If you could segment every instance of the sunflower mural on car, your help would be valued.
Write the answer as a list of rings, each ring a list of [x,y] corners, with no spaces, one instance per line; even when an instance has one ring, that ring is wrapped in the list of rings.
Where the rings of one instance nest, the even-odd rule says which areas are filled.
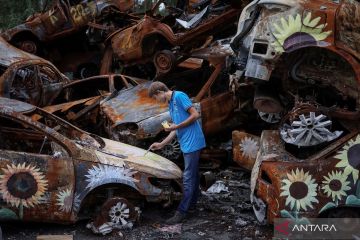
[[[56,205],[59,206],[59,210],[63,212],[68,213],[73,209],[76,213],[78,211],[80,206],[80,202],[79,195],[73,195],[72,190],[70,189],[65,189],[67,190],[62,190],[57,193],[57,201]]]
[[[285,18],[281,18],[279,23],[275,23],[272,25],[275,31],[273,31],[273,36],[277,39],[271,44],[275,49],[275,51],[281,53],[290,51],[302,46],[318,46],[323,44],[321,41],[325,39],[330,35],[332,31],[324,31],[327,25],[328,24],[319,24],[321,17],[313,18],[311,12],[308,12],[303,20],[301,16],[299,13],[295,17],[291,15],[286,19]]]
[[[357,196],[347,194],[347,191],[351,190],[350,183],[351,182],[347,181],[348,177],[347,175],[340,171],[332,171],[326,176],[324,176],[324,180],[322,182],[323,187],[321,187],[325,195],[330,198],[331,196],[332,202],[331,201],[324,205],[320,211],[318,212],[320,213],[330,208],[337,207],[342,200],[346,197],[346,204],[350,203],[349,202],[349,196],[352,196],[356,197]]]
[[[39,169],[34,166],[24,164],[13,165],[15,164],[8,165],[4,168],[1,169],[2,173],[0,176],[0,191],[2,195],[2,199],[13,207],[19,208],[19,218],[22,219],[23,217],[23,208],[31,208],[40,203],[43,196],[47,190],[48,186],[48,182],[45,178],[44,174]],[[11,210],[3,208],[1,213],[6,215],[15,217]]]
[[[251,158],[256,158],[257,153],[259,149],[259,147],[258,142],[250,137],[244,137],[246,138],[242,139],[241,143],[239,144],[241,152],[242,152],[242,156],[250,159]]]
[[[95,165],[91,167],[93,168],[88,169],[88,173],[89,174],[85,175],[87,179],[86,178],[87,184],[86,189],[92,189],[100,184],[105,179],[117,179],[126,181],[130,185],[135,187],[134,182],[136,182],[139,180],[134,179],[133,175],[137,172],[125,167],[117,167],[109,165],[99,165],[95,166]]]
[[[357,135],[355,139],[348,141],[340,151],[338,151],[334,158],[340,160],[334,167],[339,168],[343,171],[336,172],[332,174],[329,174],[325,181],[323,181],[324,186],[322,188],[325,194],[328,194],[328,198],[330,192],[333,201],[326,204],[320,211],[320,213],[328,209],[336,207],[339,205],[339,201],[342,200],[342,196],[346,197],[344,205],[356,206],[360,206],[360,183],[359,179],[360,161],[360,135]],[[356,191],[352,191],[354,194],[347,195],[346,191],[350,190],[353,186]]]
[[[350,190],[352,188],[349,186],[350,182],[346,181],[347,177],[348,176],[344,175],[341,171],[332,171],[332,172],[327,175],[329,176],[324,176],[325,181],[322,181],[323,185],[322,188],[325,194],[329,197],[331,196],[332,200],[337,203],[339,201],[345,196],[347,196],[346,191]]]
[[[360,163],[360,135],[358,135],[354,140],[350,140],[343,148],[335,157],[335,158],[340,160],[336,165],[337,168],[344,168],[344,173],[346,176],[351,175],[354,185],[358,181],[359,177]]]
[[[304,170],[296,168],[296,171],[293,170],[289,173],[287,173],[287,178],[283,179],[282,184],[280,196],[286,197],[285,205],[290,207],[290,212],[284,209],[280,212],[283,217],[289,217],[294,219],[298,219],[298,213],[303,210],[306,211],[313,208],[313,203],[319,203],[316,190],[318,185],[313,177],[308,172],[304,172]],[[289,213],[293,211],[293,214]]]

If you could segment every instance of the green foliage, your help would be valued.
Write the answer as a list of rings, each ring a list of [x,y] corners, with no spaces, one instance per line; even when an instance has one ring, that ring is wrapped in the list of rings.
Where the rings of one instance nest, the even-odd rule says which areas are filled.
[[[0,0],[0,31],[3,31],[7,29],[11,28],[24,22],[28,17],[37,12],[41,12],[47,1],[47,6],[54,4],[57,0]],[[151,7],[159,0],[135,0],[135,4],[134,11],[139,12],[144,12],[151,9]],[[177,1],[178,0],[166,0],[165,2],[170,6],[175,6]]]
[[[0,0],[0,29],[3,31],[7,29],[15,26],[25,21],[27,17],[28,17],[34,13],[41,11],[42,7],[46,0],[17,0],[13,1],[9,0]],[[51,1],[48,2],[51,3]]]

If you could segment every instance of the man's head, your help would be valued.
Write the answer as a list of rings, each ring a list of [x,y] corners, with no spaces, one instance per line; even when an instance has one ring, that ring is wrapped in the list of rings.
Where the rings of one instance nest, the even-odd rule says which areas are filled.
[[[156,99],[159,102],[163,103],[167,102],[168,98],[166,94],[166,93],[170,91],[168,87],[163,83],[158,81],[154,81],[150,86],[148,90],[148,93],[149,97]]]

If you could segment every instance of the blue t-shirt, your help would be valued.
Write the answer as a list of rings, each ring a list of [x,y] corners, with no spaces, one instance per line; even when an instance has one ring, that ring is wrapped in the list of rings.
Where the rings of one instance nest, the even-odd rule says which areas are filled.
[[[200,125],[199,120],[198,120],[185,127],[176,130],[176,134],[180,143],[180,147],[183,153],[188,153],[196,151],[201,149],[206,146],[204,135]],[[184,92],[178,91],[174,91],[171,98],[169,102],[169,110],[172,121],[177,125],[181,123],[187,119],[191,115],[187,111],[191,106],[192,108],[192,103],[188,96]]]

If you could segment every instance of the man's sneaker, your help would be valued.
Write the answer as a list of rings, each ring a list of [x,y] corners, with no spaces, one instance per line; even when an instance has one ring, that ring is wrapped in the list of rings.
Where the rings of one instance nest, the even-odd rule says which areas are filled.
[[[172,217],[166,221],[166,224],[175,224],[180,223],[185,219],[186,215],[178,211],[176,211],[173,217]]]

